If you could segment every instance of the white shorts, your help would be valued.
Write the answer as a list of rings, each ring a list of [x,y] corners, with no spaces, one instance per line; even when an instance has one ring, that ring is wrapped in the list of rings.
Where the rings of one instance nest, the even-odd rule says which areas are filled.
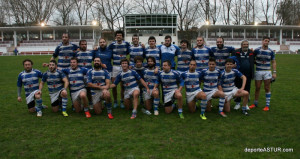
[[[101,101],[101,97],[103,96],[103,91],[101,90],[94,90],[94,94],[92,95],[92,99],[93,105],[94,105],[99,102]]]
[[[26,100],[27,104],[28,104],[34,100],[35,94],[35,93],[39,91],[40,90],[36,90],[32,92],[26,97]]]
[[[187,103],[189,103],[193,101],[197,95],[199,93],[203,90],[199,89],[193,92],[186,93],[186,97]]]
[[[236,86],[234,89],[233,87],[233,90],[229,92],[224,92],[225,96],[225,99],[228,101],[232,99],[236,93],[237,93],[238,89]]]
[[[115,78],[122,70],[121,66],[113,66],[113,71],[112,69],[111,77]]]
[[[128,98],[132,97],[133,92],[136,90],[140,91],[141,90],[137,87],[133,87],[135,88],[128,89],[124,91],[124,99],[128,99]]]
[[[207,100],[208,101],[212,99],[214,94],[218,91],[218,89],[214,89],[208,92],[203,92],[206,94]]]
[[[61,89],[61,90],[51,94],[49,94],[51,101],[51,103],[53,103],[59,99],[60,95],[60,94],[63,89]]]
[[[149,91],[151,92],[149,94],[145,88],[143,91],[143,95],[144,101],[148,100],[152,98],[152,95],[153,89]]]
[[[164,95],[164,103],[167,103],[172,100],[173,97],[175,93],[175,90],[172,90],[172,91]]]
[[[272,74],[271,71],[256,71],[255,74],[255,80],[267,80],[272,78]]]
[[[83,91],[87,92],[88,91],[84,88],[75,92],[71,93],[72,101],[75,102],[76,100],[80,100],[79,96],[81,91]]]

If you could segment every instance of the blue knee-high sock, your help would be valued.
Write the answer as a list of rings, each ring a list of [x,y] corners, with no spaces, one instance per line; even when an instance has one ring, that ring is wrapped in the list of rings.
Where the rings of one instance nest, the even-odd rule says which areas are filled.
[[[89,108],[88,107],[84,107],[84,111],[87,112],[89,111]]]
[[[207,105],[207,100],[205,99],[206,100],[201,100],[201,104],[200,102],[201,108],[201,114],[202,116],[205,112]]]
[[[40,107],[36,106],[35,107],[36,112],[37,112],[41,111]]]
[[[112,104],[110,103],[106,103],[107,113],[111,113],[112,111]]]
[[[223,110],[225,102],[225,98],[220,98],[219,101],[219,113],[223,112]]]
[[[270,106],[271,92],[269,92],[265,94],[266,98],[266,106],[269,107]]]
[[[254,100],[254,104],[257,108],[258,104],[258,101],[256,100]]]
[[[181,114],[182,114],[183,111],[182,108],[178,108],[178,113]]]
[[[159,102],[160,101],[159,98],[154,98],[154,103],[153,101],[154,106],[154,110],[158,110]]]
[[[37,107],[41,110],[43,109],[42,102],[42,98],[38,99],[36,99],[36,103]]]
[[[66,111],[68,100],[68,98],[62,98],[62,111]]]

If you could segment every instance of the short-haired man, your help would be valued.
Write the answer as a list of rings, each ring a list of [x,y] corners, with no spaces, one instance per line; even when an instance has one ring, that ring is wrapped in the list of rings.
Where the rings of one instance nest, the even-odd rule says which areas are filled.
[[[22,102],[21,94],[22,84],[24,87],[26,97],[26,101],[28,108],[29,112],[34,113],[32,112],[37,112],[37,117],[41,117],[42,115],[42,109],[47,107],[42,105],[42,92],[39,88],[39,78],[42,78],[42,72],[36,69],[32,69],[33,61],[29,59],[25,59],[23,62],[24,71],[21,72],[18,76],[17,84],[18,90],[18,99],[17,97],[18,102]],[[37,106],[35,106],[35,101],[36,103]]]
[[[156,73],[155,72],[156,61],[154,57],[151,56],[147,58],[147,69],[144,70],[143,74],[143,78],[150,90],[150,93],[148,93],[146,89],[143,89],[143,97],[145,101],[145,105],[147,110],[151,110],[152,106],[152,102],[153,103],[154,115],[159,115],[158,107],[160,99],[159,98],[159,90],[156,88],[154,88],[155,84],[155,83],[158,79],[158,74]]]
[[[244,75],[245,75],[247,80],[246,81],[245,90],[250,94],[251,81],[254,77],[254,54],[252,50],[250,49],[249,48],[249,43],[247,40],[243,40],[241,43],[241,48],[240,48],[233,53],[231,57],[232,58],[236,61],[237,69]],[[238,96],[235,100],[236,104],[234,108],[236,110],[238,110],[240,107],[241,98],[239,97]],[[242,79],[238,78],[236,78],[235,81],[235,85],[239,88],[241,88],[242,84]],[[247,105],[247,109],[249,109],[248,107],[248,103]]]
[[[74,108],[75,108],[75,112],[79,113],[82,109],[81,106],[81,102],[83,105],[85,114],[88,119],[89,117],[90,119],[91,115],[89,111],[87,94],[86,87],[85,89],[84,77],[86,74],[88,70],[87,69],[83,67],[79,68],[78,65],[78,60],[76,57],[72,57],[74,58],[71,58],[71,68],[67,68],[62,70],[62,72],[66,74],[69,80],[70,88],[71,95]]]
[[[226,114],[223,112],[225,100],[225,95],[220,85],[219,81],[221,73],[222,72],[218,69],[216,69],[216,62],[215,58],[211,57],[209,60],[208,65],[209,67],[201,71],[201,78],[203,81],[203,90],[206,95],[207,101],[209,101],[214,98],[219,98],[219,113],[222,117],[226,117]],[[211,111],[211,107],[210,103],[208,104],[207,105],[207,111]],[[199,116],[204,120],[206,120],[206,118],[203,114],[202,116]]]
[[[134,59],[135,57],[140,56],[143,58],[145,57],[145,46],[140,44],[139,41],[139,36],[136,34],[135,33],[132,37],[132,45],[130,47],[130,69],[135,66]]]
[[[150,91],[147,85],[143,79],[139,76],[137,72],[133,70],[129,70],[129,61],[126,59],[122,59],[121,62],[122,70],[116,78],[116,79],[113,84],[110,85],[110,88],[112,88],[116,87],[118,83],[122,81],[122,83],[125,89],[124,94],[124,104],[126,108],[126,109],[130,109],[130,105],[131,101],[130,98],[133,97],[133,109],[131,119],[135,119],[137,115],[138,99],[140,91],[138,85],[137,81],[140,81],[142,85],[146,88],[148,93],[150,93]]]
[[[242,113],[245,115],[248,115],[246,105],[248,102],[249,93],[248,92],[244,90],[246,82],[246,77],[242,74],[236,69],[231,69],[233,68],[235,63],[233,59],[229,58],[225,60],[225,70],[221,73],[220,82],[223,92],[224,90],[226,101],[224,106],[224,110],[227,112],[230,112],[230,102],[232,98],[239,97],[243,97]],[[236,77],[241,78],[243,81],[241,88],[239,89],[235,86],[234,82]]]
[[[187,40],[184,39],[180,41],[181,48],[177,56],[178,60],[177,65],[177,72],[178,70],[181,74],[182,73],[189,70],[189,64],[192,58],[192,54],[191,50],[188,49],[189,43]]]
[[[200,72],[197,72],[196,69],[196,62],[195,60],[191,60],[189,64],[189,70],[181,74],[182,77],[184,81],[186,90],[186,99],[189,110],[193,113],[196,111],[196,102],[197,100],[201,100],[201,112],[200,116],[204,116],[205,111],[207,103],[206,96],[206,94],[201,90],[200,85],[201,76]]]
[[[149,45],[145,50],[145,56],[147,60],[150,57],[154,57],[155,59],[155,63],[156,63],[155,67],[158,68],[160,68],[161,53],[160,48],[162,46],[158,45],[157,47],[156,42],[156,38],[154,36],[150,36],[148,39],[148,45]]]
[[[181,77],[179,72],[175,71],[171,69],[171,62],[167,60],[163,62],[163,69],[158,75],[158,79],[154,87],[155,90],[161,82],[162,86],[164,101],[165,112],[168,114],[172,112],[175,106],[174,104],[173,106],[173,98],[177,99],[178,107],[179,118],[184,119],[183,112],[182,114],[183,98],[181,92],[182,89],[184,85],[184,82]],[[180,84],[180,85],[178,89],[178,84]]]
[[[87,41],[85,40],[80,40],[79,44],[79,48],[80,50],[76,52],[75,58],[76,56],[78,59],[78,67],[84,67],[88,69],[91,69],[92,68],[92,64],[93,60],[95,57],[95,53],[96,52],[87,50]]]
[[[216,60],[217,66],[215,67],[221,70],[224,70],[225,68],[225,60],[229,57],[230,57],[233,52],[234,52],[235,48],[231,46],[224,46],[224,38],[220,37],[219,36],[216,40],[216,43],[217,47],[211,47],[211,49],[214,54],[214,56]]]
[[[262,42],[262,46],[256,49],[255,49],[254,53],[256,57],[256,62],[255,83],[255,95],[254,104],[253,104],[249,107],[250,109],[254,108],[258,106],[258,100],[262,83],[263,81],[264,83],[266,101],[266,105],[263,110],[265,111],[269,111],[271,95],[271,80],[273,79],[275,80],[277,76],[276,73],[276,66],[275,53],[267,46],[269,46],[270,38],[268,37],[264,37]],[[271,63],[272,65],[272,70],[271,67]]]
[[[122,59],[126,59],[126,57],[130,52],[130,45],[128,42],[124,41],[123,40],[124,36],[124,32],[120,30],[119,30],[115,32],[115,37],[116,41],[112,42],[108,47],[111,51],[112,49],[113,62],[112,81],[113,82],[115,81],[116,77],[122,70],[121,65],[121,61]],[[114,108],[116,108],[118,106],[117,101],[117,89],[116,87],[111,91],[113,92],[114,104]],[[121,85],[121,96],[120,107],[123,108],[124,108],[123,102],[124,94],[124,89]]]
[[[91,88],[92,98],[94,109],[94,110],[96,114],[100,114],[102,111],[101,103],[101,99],[104,99],[107,110],[107,114],[109,119],[113,119],[111,108],[112,108],[111,98],[109,90],[110,78],[109,74],[107,70],[103,70],[101,66],[101,59],[98,57],[97,56],[94,60],[94,68],[89,70],[87,74],[87,79],[88,87],[90,87]]]
[[[193,48],[192,51],[193,59],[195,59],[197,64],[197,66],[196,70],[199,71],[208,67],[208,62],[210,57],[214,57],[214,55],[210,48],[206,46],[205,47],[205,42],[204,38],[200,36],[201,37],[197,37],[197,44],[196,48]]]
[[[108,49],[106,40],[104,38],[100,38],[99,41],[99,48],[98,46],[97,50],[94,50],[95,54],[95,57],[99,57],[101,60],[102,65],[105,65],[106,68],[102,68],[105,69],[109,72],[111,78],[112,70],[112,66],[111,62],[113,58],[112,57],[112,50]]]
[[[180,50],[181,49],[177,46],[172,44],[172,39],[170,35],[166,35],[168,36],[165,36],[165,43],[160,47],[161,53],[161,61],[164,61],[169,60],[171,63],[171,69],[175,69],[176,64],[175,61],[175,56],[177,56]]]
[[[62,115],[66,117],[68,116],[67,112],[66,110],[68,101],[67,94],[67,89],[69,85],[69,82],[66,76],[62,71],[57,69],[57,63],[55,60],[51,60],[48,67],[49,67],[48,71],[43,74],[42,81],[40,82],[39,89],[42,90],[44,83],[47,82],[49,93],[51,101],[51,104],[53,112],[58,112],[59,110],[59,106],[61,103],[62,111]]]
[[[75,57],[75,53],[78,48],[78,46],[69,42],[69,34],[67,33],[63,33],[62,38],[62,43],[57,46],[54,53],[53,52],[53,57],[49,60],[54,60],[57,56],[58,58],[58,69],[69,68],[70,66],[70,59],[73,57]]]

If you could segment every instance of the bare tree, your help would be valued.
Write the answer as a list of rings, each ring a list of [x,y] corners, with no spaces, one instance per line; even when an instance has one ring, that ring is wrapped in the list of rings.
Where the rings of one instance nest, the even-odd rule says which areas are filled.
[[[59,0],[56,6],[56,10],[58,14],[57,18],[55,18],[54,22],[58,25],[70,25],[70,24],[74,23],[72,15],[72,13],[71,13],[74,8],[73,9],[74,2],[73,4],[72,0]]]
[[[219,17],[219,15],[221,7],[218,5],[217,4],[217,0],[214,0],[213,4],[211,5],[212,7],[211,6],[210,10],[209,14],[210,12],[210,17],[212,21],[212,25],[213,24],[215,25]],[[207,20],[207,17],[206,18]]]
[[[88,14],[91,9],[92,6],[95,2],[95,0],[73,0],[74,2],[75,9],[74,7],[74,9],[76,13],[78,18],[79,18],[79,24],[82,25],[87,25],[88,19]]]
[[[194,23],[198,17],[198,8],[200,1],[196,2],[191,0],[171,0],[171,3],[173,7],[177,13],[179,17],[179,24],[178,26],[180,31],[187,30],[191,25],[192,27]]]
[[[108,27],[108,29],[112,30],[113,31],[116,26],[119,29],[121,29],[121,24],[124,20],[124,15],[130,13],[133,7],[133,6],[126,3],[126,0],[101,0],[103,1],[98,1],[95,7],[100,14],[98,15],[103,16],[104,20]],[[97,18],[100,19],[102,18]]]
[[[135,3],[137,7],[137,11],[140,13],[148,14],[152,14],[159,13],[159,12],[161,8],[162,1],[158,0],[134,0]]]
[[[241,17],[242,5],[242,1],[240,0],[234,0],[233,5],[233,9],[231,11],[232,16],[234,20],[234,24],[236,25],[240,25],[241,23]]]
[[[200,3],[201,8],[203,11],[205,16],[204,19],[206,21],[210,21],[210,15],[211,17],[210,8],[210,1],[208,0],[199,0],[199,5]],[[216,3],[216,0],[215,1]]]
[[[221,0],[223,7],[222,6],[223,10],[223,18],[226,25],[229,25],[230,23],[230,13],[231,9],[232,5],[231,7],[232,0]]]
[[[26,15],[32,23],[34,23],[47,22],[52,14],[54,9],[53,10],[55,3],[56,5],[56,0],[23,0],[18,3],[22,8],[25,11]]]
[[[261,0],[262,11],[264,16],[264,19],[267,25],[269,24],[269,19],[268,21],[269,17],[269,11],[271,4],[272,3],[268,0]]]

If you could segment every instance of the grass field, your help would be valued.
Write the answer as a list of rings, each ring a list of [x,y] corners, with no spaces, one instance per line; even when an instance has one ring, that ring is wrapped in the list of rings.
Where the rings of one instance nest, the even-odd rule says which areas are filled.
[[[23,103],[17,103],[17,90],[16,83],[18,74],[23,70],[22,59],[31,58],[34,62],[34,67],[46,72],[46,68],[42,68],[41,64],[49,60],[51,56],[36,56],[0,57],[1,68],[0,79],[0,99],[1,103],[0,114],[0,158],[121,158],[149,158],[153,159],[168,158],[261,158],[299,158],[300,140],[299,134],[300,112],[299,101],[300,64],[300,55],[276,55],[278,77],[272,88],[271,107],[269,112],[261,111],[265,102],[264,91],[262,90],[258,108],[250,111],[251,115],[246,117],[238,111],[232,111],[227,118],[221,118],[217,113],[217,106],[212,111],[206,114],[208,120],[204,121],[199,118],[200,110],[193,114],[189,113],[184,105],[185,120],[179,119],[177,112],[167,115],[161,110],[159,116],[146,116],[139,111],[136,120],[130,120],[131,112],[118,108],[112,111],[116,119],[109,120],[104,113],[98,116],[92,114],[92,118],[86,119],[83,114],[77,114],[71,110],[69,101],[68,110],[70,116],[66,118],[59,113],[52,113],[51,109],[44,110],[43,118],[37,118],[35,114],[28,113],[23,89],[22,91]],[[281,152],[265,152],[244,152],[245,148],[281,148]],[[51,105],[47,87],[43,87],[43,100],[45,105]],[[292,148],[294,152],[283,152],[283,148]],[[251,100],[254,96],[254,81],[251,94]]]

